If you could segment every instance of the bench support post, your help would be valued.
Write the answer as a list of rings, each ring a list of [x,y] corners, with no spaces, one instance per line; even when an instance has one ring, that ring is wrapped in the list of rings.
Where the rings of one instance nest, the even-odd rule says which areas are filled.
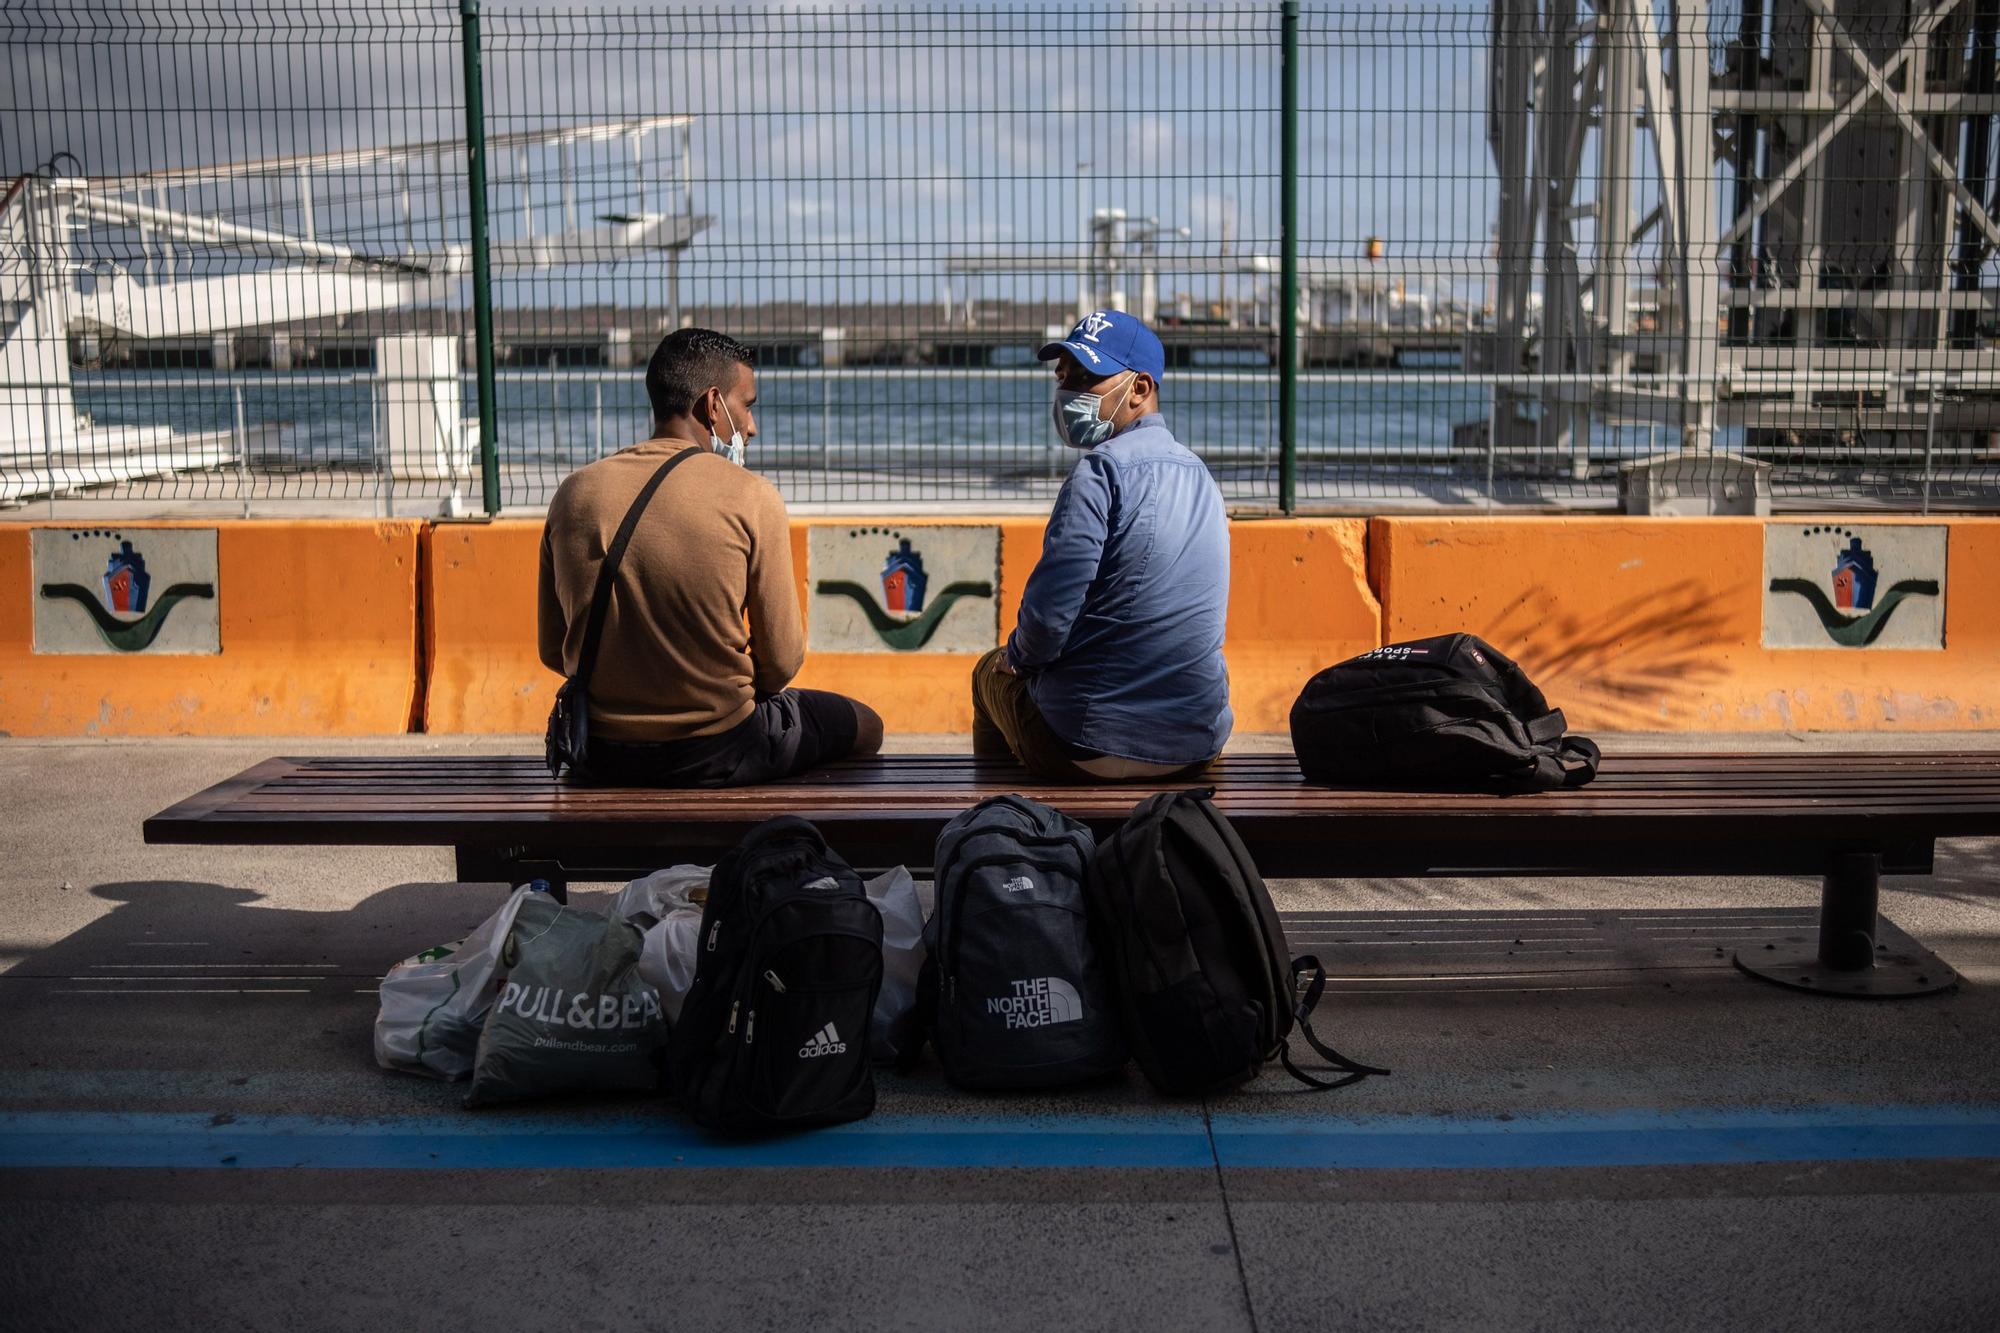
[[[503,883],[512,888],[539,878],[549,882],[551,893],[559,903],[567,903],[567,880],[551,874],[532,864],[522,864],[514,849],[476,848],[461,846],[455,849],[455,880],[460,883]]]
[[[1935,955],[1905,938],[1897,951],[1880,942],[1879,907],[1880,854],[1838,853],[1824,881],[1817,946],[1766,947],[1753,953],[1737,952],[1734,963],[1745,973],[1791,989],[1859,998],[1885,999],[1930,994],[1956,987],[1958,974]]]

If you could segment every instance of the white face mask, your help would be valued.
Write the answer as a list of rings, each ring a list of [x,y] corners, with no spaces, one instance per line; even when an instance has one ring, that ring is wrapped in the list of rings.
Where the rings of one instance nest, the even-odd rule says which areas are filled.
[[[1093,449],[1113,434],[1113,422],[1103,415],[1104,396],[1092,393],[1056,389],[1051,414],[1056,433],[1065,445],[1081,450]],[[1121,408],[1136,384],[1136,373],[1128,379],[1120,404]]]
[[[722,402],[723,410],[732,427],[732,436],[726,444],[716,435],[711,426],[710,447],[713,452],[720,454],[738,466],[744,465],[745,443],[743,435],[736,427],[725,400],[721,400],[719,393],[718,400]]]

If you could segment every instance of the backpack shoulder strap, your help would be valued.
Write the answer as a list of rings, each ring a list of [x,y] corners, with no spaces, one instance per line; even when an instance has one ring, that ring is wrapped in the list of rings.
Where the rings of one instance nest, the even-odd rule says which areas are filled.
[[[1304,955],[1292,961],[1291,974],[1294,984],[1299,976],[1310,971],[1313,977],[1303,996],[1299,997],[1294,1012],[1295,1025],[1316,1053],[1334,1067],[1345,1072],[1345,1077],[1329,1080],[1308,1073],[1297,1067],[1291,1059],[1288,1046],[1280,1048],[1283,1067],[1297,1080],[1315,1090],[1329,1090],[1349,1085],[1369,1076],[1387,1076],[1389,1069],[1362,1064],[1342,1055],[1317,1037],[1312,1028],[1309,1019],[1324,993],[1326,981],[1325,970],[1315,955]]]
[[[607,617],[616,577],[640,517],[669,473],[689,457],[701,451],[700,446],[689,446],[664,462],[644,485],[626,512],[600,566],[576,670],[570,678],[578,690],[587,692]]]
[[[1196,792],[1183,795],[1177,803],[1182,806],[1193,805],[1218,839],[1225,855],[1234,861],[1239,879],[1230,884],[1233,900],[1263,938],[1270,969],[1267,982],[1280,996],[1289,997],[1291,992],[1285,968],[1289,955],[1289,945],[1282,924],[1267,891],[1257,891],[1264,881],[1251,856],[1238,834],[1212,802],[1211,793]],[[1283,1028],[1274,1029],[1282,1036]]]
[[[1553,708],[1525,723],[1527,736],[1534,745],[1550,747],[1537,755],[1533,771],[1527,780],[1532,787],[1543,789],[1572,788],[1584,785],[1595,778],[1601,759],[1601,752],[1595,743],[1583,737],[1565,735],[1568,723],[1561,709]]]

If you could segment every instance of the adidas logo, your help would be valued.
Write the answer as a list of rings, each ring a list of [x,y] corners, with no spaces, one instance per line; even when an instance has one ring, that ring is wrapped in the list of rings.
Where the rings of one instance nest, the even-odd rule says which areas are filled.
[[[799,1058],[806,1059],[844,1053],[847,1049],[846,1043],[841,1040],[833,1024],[829,1022],[799,1049]]]

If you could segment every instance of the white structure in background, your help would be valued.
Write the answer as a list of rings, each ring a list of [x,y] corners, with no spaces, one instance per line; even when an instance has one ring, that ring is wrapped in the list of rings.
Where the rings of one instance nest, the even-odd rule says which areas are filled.
[[[1076,274],[1081,314],[1094,309],[1129,310],[1149,322],[1171,313],[1187,319],[1193,310],[1163,311],[1159,301],[1159,278],[1164,274],[1214,278],[1225,292],[1230,277],[1251,277],[1251,293],[1240,301],[1218,300],[1229,325],[1277,331],[1280,259],[1269,255],[1196,252],[1182,243],[1189,229],[1163,227],[1156,218],[1129,220],[1124,210],[1104,209],[1093,214],[1090,243],[1080,267],[1076,253],[986,248],[945,260],[941,310],[945,324],[971,323],[977,304],[970,285],[982,277],[1033,274]],[[1406,287],[1405,271],[1420,281],[1436,278],[1407,264],[1399,268],[1376,261],[1306,260],[1299,263],[1298,316],[1302,329],[1427,329],[1433,327],[1433,297]],[[1129,283],[1137,279],[1138,304],[1131,304]],[[954,287],[958,279],[966,279],[968,291],[962,298]]]
[[[277,423],[238,423],[229,429],[183,435],[163,425],[100,426],[78,411],[71,378],[69,336],[212,340],[217,369],[231,369],[237,333],[447,301],[472,267],[467,245],[438,240],[464,208],[465,144],[452,140],[332,152],[108,178],[30,176],[14,180],[0,199],[0,502],[243,461],[253,436],[276,435]],[[692,213],[689,116],[658,116],[496,136],[488,140],[492,195],[514,191],[517,209],[494,208],[489,249],[494,273],[629,259],[642,252],[666,251],[676,286],[679,255],[712,220]],[[459,338],[418,335],[377,338],[374,364],[386,398],[380,440],[382,469],[394,478],[448,484],[454,490],[473,468],[477,424],[464,421]],[[624,208],[579,219],[579,155],[630,155],[628,198],[648,199],[644,164],[668,157],[664,183],[651,191],[681,205],[672,211]],[[588,188],[601,193],[608,173],[601,162],[586,164]],[[341,220],[321,216],[358,198],[370,207]],[[288,337],[274,332],[274,363],[285,363]],[[337,239],[342,220],[367,242]]]
[[[1498,450],[1587,466],[1592,422],[1656,423],[1677,447],[1627,472],[1626,505],[1640,511],[1743,512],[1768,506],[1763,464],[1714,450],[1719,421],[1810,448],[1837,432],[1852,461],[1927,454],[1932,431],[1971,427],[1996,408],[1991,398],[1945,416],[1940,390],[2000,391],[2000,352],[1978,326],[2000,311],[1992,281],[1979,278],[2000,243],[1988,164],[1995,115],[1993,6],[1956,0],[1746,0],[1731,8],[1735,34],[1712,32],[1708,0],[1492,0],[1489,139],[1500,185],[1493,337],[1477,370],[1575,377],[1496,392],[1488,432]],[[1639,309],[1641,289],[1657,282],[1652,319]]]

